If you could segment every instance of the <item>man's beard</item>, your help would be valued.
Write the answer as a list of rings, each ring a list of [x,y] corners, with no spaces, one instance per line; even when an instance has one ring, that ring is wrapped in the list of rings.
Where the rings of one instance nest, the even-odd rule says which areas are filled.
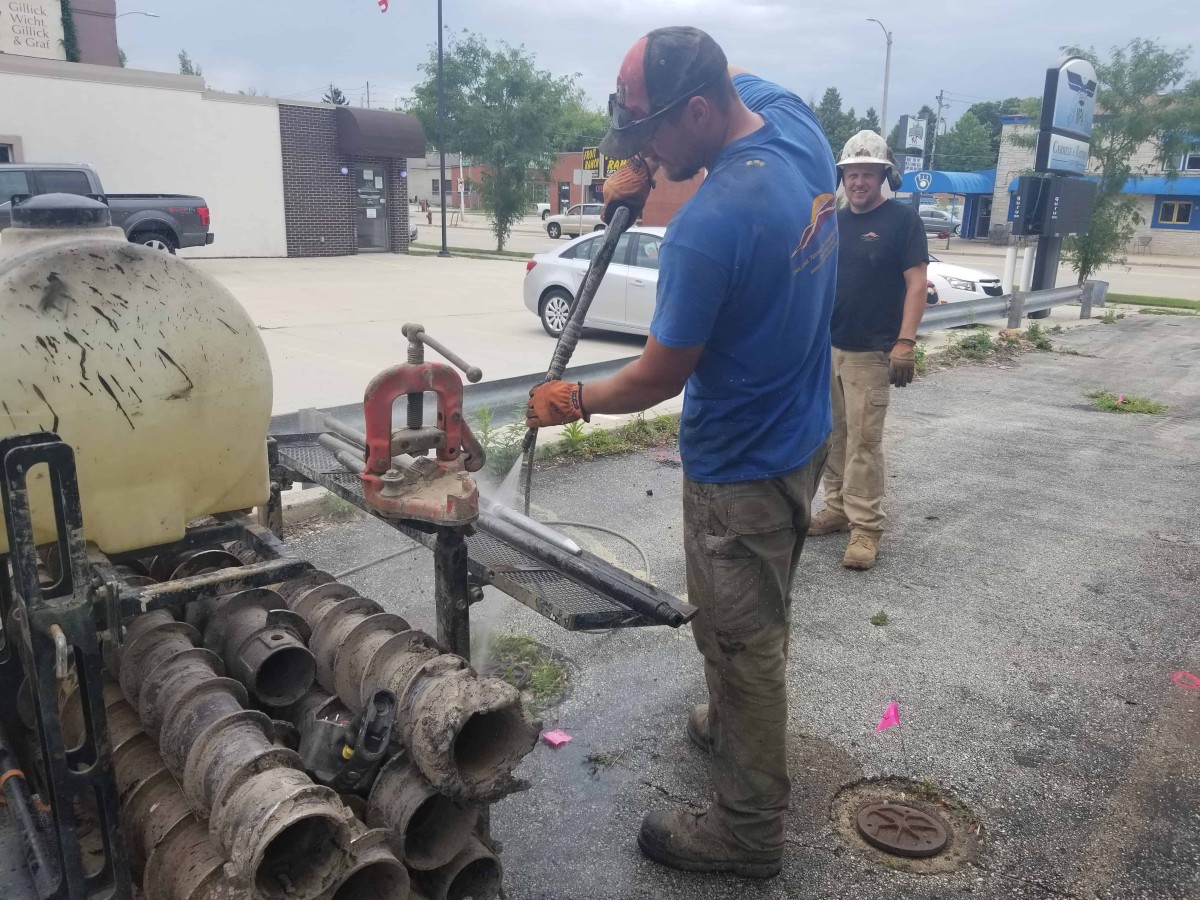
[[[695,177],[703,167],[699,165],[693,165],[686,168],[674,168],[663,165],[663,171],[669,181],[678,182],[683,182],[688,181]]]

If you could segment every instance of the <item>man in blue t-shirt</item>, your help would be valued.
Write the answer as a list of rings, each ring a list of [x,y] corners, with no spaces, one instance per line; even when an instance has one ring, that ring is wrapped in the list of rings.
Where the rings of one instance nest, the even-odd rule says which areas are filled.
[[[532,390],[527,423],[534,427],[560,424],[595,414],[643,411],[686,390],[680,431],[688,600],[700,608],[692,629],[704,662],[710,702],[693,710],[687,728],[693,740],[711,754],[715,801],[701,814],[680,810],[650,813],[643,821],[638,843],[649,857],[676,868],[769,877],[780,872],[790,791],[786,753],[786,668],[791,588],[831,430],[829,332],[837,269],[836,178],[832,154],[813,112],[793,93],[745,73],[732,74],[718,44],[695,28],[665,28],[641,38],[625,57],[609,107],[614,122],[601,148],[608,157],[633,159],[640,153],[650,170],[678,182],[708,170],[699,190],[674,216],[662,241],[656,309],[643,355],[610,378],[585,385],[550,382]],[[644,192],[625,195],[606,184],[608,205],[644,203],[649,183]]]

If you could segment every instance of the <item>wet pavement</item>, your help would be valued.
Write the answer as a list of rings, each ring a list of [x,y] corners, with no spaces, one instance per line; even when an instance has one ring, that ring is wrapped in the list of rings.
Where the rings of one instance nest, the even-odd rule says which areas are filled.
[[[672,872],[642,858],[634,838],[645,810],[704,804],[708,787],[706,759],[685,737],[686,708],[704,700],[703,669],[687,628],[572,635],[494,590],[474,611],[478,644],[486,630],[529,633],[568,661],[569,691],[543,718],[575,739],[558,751],[540,745],[518,770],[534,788],[496,804],[492,815],[512,900],[656,898],[1150,898],[1200,898],[1200,692],[1176,672],[1200,672],[1200,320],[1134,316],[1061,335],[1061,342],[1085,355],[1029,353],[1007,367],[961,367],[931,376],[894,395],[888,425],[890,519],[878,568],[864,574],[840,567],[845,535],[811,539],[804,550],[794,595],[789,734],[793,792],[783,873],[766,882]],[[685,590],[680,523],[680,470],[672,453],[651,452],[542,470],[536,477],[534,510],[540,517],[592,522],[622,531],[647,550],[655,584],[678,594]],[[969,829],[982,846],[976,863],[943,874],[910,874],[840,834],[830,816],[838,792],[880,778],[907,779],[928,802],[960,803],[959,841]],[[344,579],[420,627],[433,630],[431,559],[423,549]],[[357,520],[293,538],[299,550],[333,573],[400,547],[394,532],[372,521]],[[1093,411],[1082,394],[1099,387],[1169,403],[1165,417],[1123,416]],[[580,531],[576,537],[632,569],[641,564],[635,552],[613,537]],[[875,724],[892,700],[898,701],[902,726],[876,735]],[[869,623],[882,610],[888,625]]]

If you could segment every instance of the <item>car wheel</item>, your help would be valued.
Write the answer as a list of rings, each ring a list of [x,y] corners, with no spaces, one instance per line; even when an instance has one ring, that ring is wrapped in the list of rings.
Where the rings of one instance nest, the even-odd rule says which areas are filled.
[[[606,226],[603,224],[599,224],[594,227],[593,232],[600,232],[605,230]]]
[[[541,219],[544,221],[549,218],[550,214],[550,210],[544,210],[541,215]]]
[[[570,317],[573,297],[563,289],[557,288],[548,292],[542,301],[540,317],[544,330],[552,337],[558,338],[562,333]]]
[[[178,246],[173,236],[160,232],[138,232],[129,237],[130,242],[135,243],[172,254],[176,252]]]
[[[1027,314],[1027,318],[1032,319],[1043,319],[1049,317],[1051,312],[1050,308],[1031,312]]]
[[[547,232],[550,238],[557,239],[561,237],[562,231],[561,226],[557,223],[550,223],[547,227]]]

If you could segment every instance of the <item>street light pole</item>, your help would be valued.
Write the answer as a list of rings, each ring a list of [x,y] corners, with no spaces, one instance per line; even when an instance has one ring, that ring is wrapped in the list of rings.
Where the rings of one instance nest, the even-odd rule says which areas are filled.
[[[114,19],[130,15],[138,15],[155,18],[161,17],[157,14],[140,11],[133,11],[129,12],[123,13],[114,16]]]
[[[438,257],[450,257],[447,245],[446,184],[445,133],[445,102],[443,56],[443,29],[442,0],[438,0],[437,6],[438,20],[438,140],[440,159],[439,193],[441,210],[441,247]]]
[[[890,72],[890,63],[893,39],[892,34],[878,19],[870,18],[866,21],[878,23],[885,34],[887,44],[886,51],[882,107],[880,117],[880,135],[886,139],[888,133],[886,128]]]

